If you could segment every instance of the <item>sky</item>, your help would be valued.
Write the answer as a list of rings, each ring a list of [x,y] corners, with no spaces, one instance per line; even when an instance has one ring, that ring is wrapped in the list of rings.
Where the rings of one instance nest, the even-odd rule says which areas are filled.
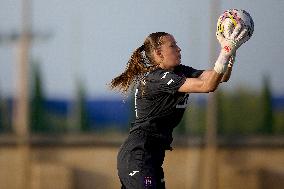
[[[132,52],[143,43],[148,34],[159,31],[163,31],[173,34],[182,51],[182,64],[191,66],[197,69],[211,69],[214,62],[210,58],[210,35],[215,35],[215,28],[209,27],[216,24],[218,16],[212,17],[210,13],[211,9],[209,0],[198,1],[194,0],[123,0],[119,1],[113,0],[34,0],[32,8],[32,30],[39,33],[49,33],[50,37],[46,39],[37,38],[33,41],[30,53],[30,60],[40,65],[45,95],[49,97],[73,98],[76,94],[78,79],[83,83],[89,97],[104,98],[116,96],[117,93],[108,89],[107,85],[112,79],[123,71]],[[255,30],[252,38],[237,51],[237,58],[230,81],[222,85],[221,89],[235,91],[241,86],[257,91],[261,88],[264,75],[269,76],[273,95],[284,95],[284,35],[284,25],[283,21],[284,15],[284,0],[250,0],[220,1],[219,13],[231,8],[243,9],[250,13],[254,20]],[[15,94],[16,63],[16,42],[7,42],[0,39],[0,95],[9,96]],[[20,31],[21,23],[21,0],[1,0],[0,13],[0,35]],[[217,40],[213,41],[218,47]]]

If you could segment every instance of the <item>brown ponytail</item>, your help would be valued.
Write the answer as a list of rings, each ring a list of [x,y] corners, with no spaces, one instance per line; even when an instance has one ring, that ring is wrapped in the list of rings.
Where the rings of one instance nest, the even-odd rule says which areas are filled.
[[[142,80],[147,72],[151,71],[157,68],[158,64],[155,61],[152,54],[155,49],[159,48],[162,43],[162,37],[170,34],[163,32],[157,32],[149,35],[146,39],[143,45],[135,50],[132,54],[127,64],[125,71],[121,74],[113,79],[112,80],[110,85],[111,89],[117,88],[117,89],[126,94],[130,86],[135,87],[138,82]]]

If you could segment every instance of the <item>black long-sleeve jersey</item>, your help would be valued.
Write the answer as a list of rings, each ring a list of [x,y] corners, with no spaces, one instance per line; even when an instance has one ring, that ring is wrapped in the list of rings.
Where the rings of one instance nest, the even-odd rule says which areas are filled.
[[[188,99],[189,93],[183,93],[177,91],[184,83],[187,78],[194,78],[199,76],[204,70],[197,70],[191,67],[186,66],[182,65],[179,65],[172,71],[159,68],[147,74],[143,80],[139,84],[136,89],[135,94],[135,108],[136,118],[131,127],[130,132],[140,129],[146,131],[150,135],[164,140],[169,146],[172,141],[172,131],[178,124],[182,118],[184,111],[188,104]]]

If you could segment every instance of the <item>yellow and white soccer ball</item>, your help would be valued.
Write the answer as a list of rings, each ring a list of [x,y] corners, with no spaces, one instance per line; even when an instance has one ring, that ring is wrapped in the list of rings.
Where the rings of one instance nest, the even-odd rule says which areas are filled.
[[[247,36],[243,36],[243,38],[247,37],[248,35],[249,39],[252,35],[254,31],[254,23],[252,18],[248,12],[244,10],[238,9],[228,9],[230,10],[226,10],[219,18],[217,24],[217,31],[224,35],[225,38],[229,39],[229,37],[235,27],[240,24],[242,27],[242,29],[248,29]]]

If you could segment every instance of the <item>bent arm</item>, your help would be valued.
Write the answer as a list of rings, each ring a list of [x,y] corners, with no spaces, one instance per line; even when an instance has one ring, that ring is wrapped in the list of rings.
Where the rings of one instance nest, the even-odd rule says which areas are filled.
[[[216,62],[213,70],[209,70],[205,71],[197,78],[187,78],[183,85],[178,89],[179,92],[200,93],[206,93],[215,91],[222,80],[227,69],[227,65],[229,60],[229,56],[227,56],[221,51],[219,56]],[[230,73],[226,73],[226,77],[230,75]]]
[[[180,92],[199,93],[205,93],[212,92],[216,90],[223,76],[223,74],[220,74],[213,70],[211,71],[205,71],[207,76],[206,75],[206,79],[203,75],[203,77],[195,78],[187,78],[185,82],[178,90]]]
[[[232,66],[229,67],[229,65],[226,71],[223,75],[223,76],[220,81],[221,82],[227,82],[230,78],[232,70]],[[205,70],[198,78],[202,79],[200,80],[205,80],[209,78],[210,78],[211,75],[214,70]]]

